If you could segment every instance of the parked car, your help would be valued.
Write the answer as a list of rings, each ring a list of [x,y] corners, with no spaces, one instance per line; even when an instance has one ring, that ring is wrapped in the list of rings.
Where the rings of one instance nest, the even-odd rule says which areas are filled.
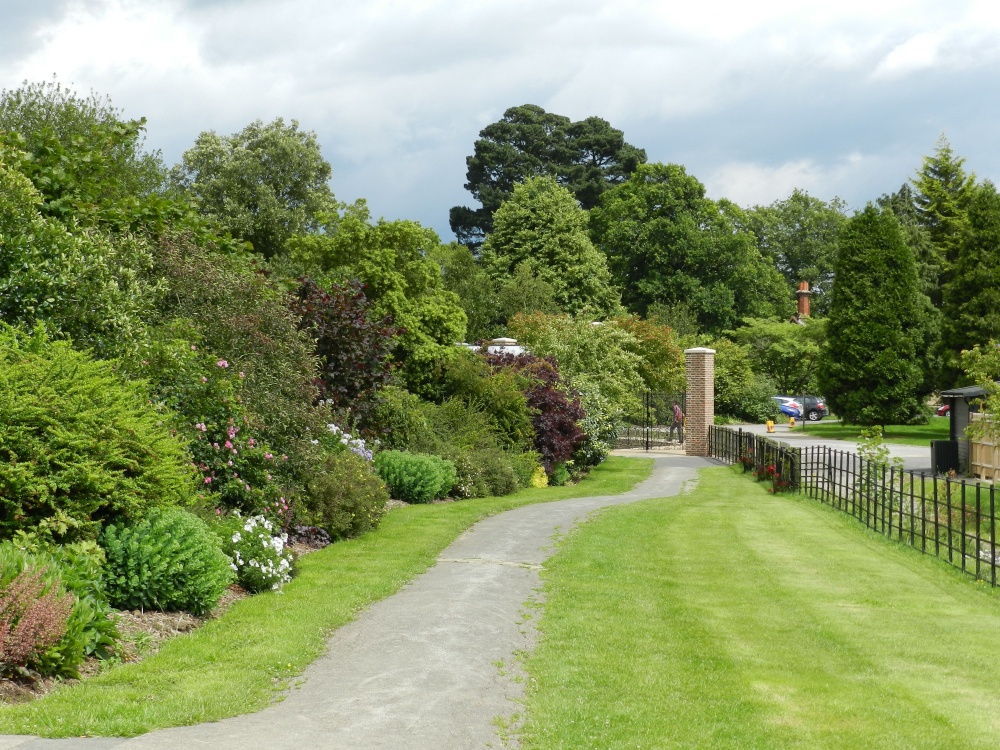
[[[793,397],[783,396],[771,396],[776,403],[781,413],[789,417],[800,418],[801,414],[801,409],[799,404]]]
[[[950,412],[950,403],[945,403],[936,408],[936,412],[937,416],[943,416],[941,417],[949,416]]]
[[[799,410],[800,414],[804,414],[805,418],[810,421],[818,421],[830,414],[829,408],[825,405],[825,400],[817,396],[806,395],[801,397],[785,396],[778,396],[773,398],[780,399],[785,399],[795,402]]]

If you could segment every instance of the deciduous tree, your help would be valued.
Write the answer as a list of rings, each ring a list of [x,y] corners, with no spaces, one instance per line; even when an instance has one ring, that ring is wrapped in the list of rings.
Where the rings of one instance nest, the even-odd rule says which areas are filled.
[[[561,311],[603,318],[616,311],[620,304],[617,292],[612,286],[605,258],[594,246],[587,233],[587,215],[567,189],[559,186],[552,177],[536,177],[516,186],[510,199],[499,208],[494,217],[494,229],[483,245],[482,265],[499,285],[524,268],[530,269],[531,274],[551,286],[554,299]]]
[[[600,205],[591,211],[590,227],[595,244],[606,254],[614,282],[621,288],[626,309],[644,316],[653,304],[682,305],[695,315],[703,330],[718,331],[733,327],[742,317],[769,317],[791,313],[791,300],[786,284],[772,261],[762,256],[751,233],[738,229],[747,222],[741,210],[727,201],[715,202],[705,197],[705,187],[680,165],[649,164],[640,166],[628,181],[605,192]]]
[[[646,157],[645,152],[626,143],[623,134],[601,118],[593,117],[574,123],[564,116],[549,113],[536,105],[528,104],[508,109],[500,120],[484,128],[474,146],[474,154],[466,159],[468,167],[466,188],[481,205],[479,209],[457,206],[450,210],[450,224],[460,242],[476,250],[493,228],[493,213],[512,195],[515,185],[532,177],[551,176],[570,190],[585,209],[593,207],[606,188],[625,179]]]
[[[251,243],[257,252],[269,258],[281,253],[287,240],[294,235],[310,232],[318,228],[321,214],[334,209],[336,204],[328,183],[332,172],[330,164],[323,158],[315,132],[300,130],[296,119],[287,124],[280,117],[267,125],[258,119],[238,133],[223,137],[212,131],[201,132],[192,148],[185,152],[180,163],[171,171],[171,180],[176,187],[196,197],[203,212],[215,218],[235,236]]]

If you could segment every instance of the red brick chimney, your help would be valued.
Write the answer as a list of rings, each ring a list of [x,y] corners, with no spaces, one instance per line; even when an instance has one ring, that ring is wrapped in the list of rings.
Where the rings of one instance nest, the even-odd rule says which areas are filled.
[[[800,281],[797,292],[798,304],[797,314],[799,318],[806,318],[810,316],[810,298],[812,293],[808,281]]]

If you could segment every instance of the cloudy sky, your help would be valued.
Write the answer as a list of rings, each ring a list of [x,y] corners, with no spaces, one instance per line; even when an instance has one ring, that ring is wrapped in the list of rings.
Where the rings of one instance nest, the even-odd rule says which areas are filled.
[[[901,186],[943,133],[979,178],[999,179],[1000,4],[992,0],[842,0],[832,3],[774,0],[753,2],[637,0],[354,0],[0,0],[0,89],[53,77],[81,92],[106,93],[127,116],[148,118],[147,144],[174,164],[202,130],[233,134],[255,119],[293,118],[317,134],[333,170],[332,188],[341,200],[367,199],[375,216],[417,219],[450,239],[448,208],[472,200],[464,188],[466,159],[481,128],[499,119],[506,108],[529,102],[576,120],[593,115],[605,118],[654,161],[680,163],[707,185],[711,197],[727,197],[743,205],[771,203],[799,187],[824,200],[841,195],[852,208]]]

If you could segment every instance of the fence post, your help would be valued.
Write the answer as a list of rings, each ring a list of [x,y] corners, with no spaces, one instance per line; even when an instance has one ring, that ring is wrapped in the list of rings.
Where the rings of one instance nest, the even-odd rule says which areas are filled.
[[[687,413],[685,443],[685,454],[692,456],[708,456],[708,445],[709,428],[714,422],[714,360],[715,350],[702,347],[698,347],[685,350],[687,382]]]

